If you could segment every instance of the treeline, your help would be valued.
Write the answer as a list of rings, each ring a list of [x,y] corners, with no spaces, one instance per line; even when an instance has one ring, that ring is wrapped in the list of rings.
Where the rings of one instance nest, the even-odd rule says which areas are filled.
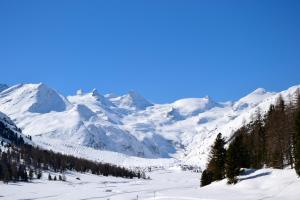
[[[227,178],[229,184],[238,182],[237,177],[240,174],[241,168],[252,168],[259,169],[265,166],[280,169],[287,167],[295,168],[297,174],[300,176],[300,93],[297,89],[296,95],[285,102],[281,96],[279,96],[275,104],[270,106],[268,112],[263,116],[260,110],[258,110],[250,123],[242,127],[233,134],[233,137],[226,142],[221,134],[218,135],[210,153],[209,161],[206,169],[203,171],[201,179],[201,186],[207,185],[214,181]],[[230,143],[226,151],[225,147],[225,143]]]
[[[3,140],[5,140],[9,141],[18,146],[24,144],[24,140],[23,137],[20,136],[15,132],[10,129],[1,121],[0,122],[0,138],[2,138],[1,142],[1,146],[3,146],[4,142]]]
[[[40,178],[43,170],[47,170],[62,173],[68,170],[75,171],[83,173],[88,172],[97,175],[111,176],[128,178],[132,178],[136,177],[140,178],[144,178],[142,173],[126,169],[115,165],[95,162],[85,159],[53,152],[54,151],[45,150],[26,144],[21,136],[18,136],[17,134],[6,127],[0,121],[0,135],[3,139],[1,142],[2,146],[5,146],[4,150],[0,150],[0,181],[8,182],[11,181],[27,181],[33,177]],[[10,143],[6,143],[9,139]]]

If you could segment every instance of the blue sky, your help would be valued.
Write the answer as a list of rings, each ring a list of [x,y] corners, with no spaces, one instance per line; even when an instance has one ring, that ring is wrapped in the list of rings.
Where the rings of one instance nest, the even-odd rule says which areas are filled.
[[[111,92],[121,94],[134,89],[153,102],[168,102],[185,97],[200,97],[208,95],[219,101],[236,99],[259,87],[274,91],[278,91],[300,83],[300,1],[252,0],[235,1],[213,0],[182,1],[172,0],[125,1],[121,0],[97,1],[52,1],[27,1],[1,0],[0,5],[0,82],[10,84],[33,82],[43,82],[66,95],[73,94],[79,87],[87,91],[96,88],[103,94]]]

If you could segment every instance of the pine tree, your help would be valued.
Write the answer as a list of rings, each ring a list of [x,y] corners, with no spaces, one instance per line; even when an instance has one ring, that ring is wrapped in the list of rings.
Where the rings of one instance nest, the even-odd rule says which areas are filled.
[[[226,154],[226,176],[228,179],[228,183],[230,184],[234,184],[237,182],[237,178],[235,178],[239,175],[240,169],[241,168],[248,168],[250,165],[250,159],[248,150],[244,142],[244,134],[242,133],[238,133],[230,144]]]
[[[300,110],[299,108],[296,115],[295,124],[295,128],[294,145],[294,153],[295,165],[295,169],[296,173],[300,176]]]
[[[235,184],[237,181],[236,177],[239,173],[240,168],[238,167],[236,159],[236,151],[232,145],[230,145],[227,151],[226,168],[226,175],[229,184]]]
[[[250,135],[248,132],[248,135],[252,138],[249,138],[249,139],[251,143],[251,155],[248,155],[252,157],[251,158],[252,164],[251,162],[251,167],[256,168],[260,168],[265,164],[266,154],[266,136],[265,129],[263,123],[263,118],[262,118],[260,109],[259,108],[256,112],[256,118],[250,128]]]
[[[212,181],[221,180],[225,177],[225,166],[226,154],[226,150],[224,146],[226,143],[221,133],[219,133],[212,147],[210,154],[210,158],[207,169],[212,175]]]
[[[18,173],[18,169],[16,163],[12,163],[11,165],[11,169],[12,179],[14,181],[19,181]]]
[[[42,171],[40,170],[38,170],[36,174],[37,179],[41,179],[42,175]]]
[[[50,174],[49,172],[48,176],[48,180],[51,181],[52,179],[51,175]]]
[[[10,175],[9,171],[5,171],[7,172],[4,172],[4,176],[3,181],[4,183],[8,183],[11,179],[11,175]]]
[[[25,168],[23,176],[23,181],[28,182],[28,176]]]
[[[206,170],[205,169],[202,173],[201,179],[200,186],[203,187],[212,183],[213,179],[212,181],[213,176],[212,178],[212,173],[210,171]]]
[[[290,156],[290,152],[289,151],[293,148],[290,148],[290,135],[287,126],[288,121],[288,117],[285,103],[282,97],[283,96],[279,96],[277,100],[275,105],[271,105],[266,118],[266,125],[267,147],[267,166],[276,168],[283,169],[287,162],[286,162]]]
[[[32,180],[33,178],[33,170],[31,168],[29,171],[29,180]]]

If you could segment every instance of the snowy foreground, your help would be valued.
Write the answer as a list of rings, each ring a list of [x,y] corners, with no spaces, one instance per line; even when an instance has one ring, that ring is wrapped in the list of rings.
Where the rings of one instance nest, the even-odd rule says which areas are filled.
[[[47,175],[44,174],[43,180],[36,180],[31,183],[12,183],[6,184],[0,183],[0,199],[14,200],[15,199],[44,199],[71,200],[76,199],[80,200],[107,199],[111,200],[158,199],[191,200],[195,199],[204,200],[215,200],[219,199],[226,200],[235,200],[247,199],[251,200],[266,199],[272,199],[285,200],[289,199],[294,200],[299,199],[300,195],[300,181],[293,170],[283,170],[265,169],[254,171],[250,170],[240,177],[241,181],[235,185],[227,185],[225,180],[213,184],[203,188],[199,188],[199,178],[200,174],[188,171],[183,171],[174,167],[167,170],[159,170],[149,173],[151,180],[141,180],[135,179],[131,180],[119,178],[93,176],[95,175],[73,173],[67,174],[67,182],[51,181],[46,180]],[[75,179],[79,176],[80,180]]]

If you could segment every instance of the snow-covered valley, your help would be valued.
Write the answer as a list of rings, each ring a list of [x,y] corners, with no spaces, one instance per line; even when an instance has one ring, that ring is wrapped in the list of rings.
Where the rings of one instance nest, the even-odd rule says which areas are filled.
[[[42,199],[57,200],[65,199],[80,200],[104,199],[105,200],[134,200],[138,199],[147,200],[163,199],[176,200],[238,200],[242,199],[249,200],[267,199],[278,200],[294,200],[299,199],[300,193],[299,189],[300,183],[294,171],[288,169],[284,170],[264,169],[256,171],[250,171],[244,175],[240,176],[241,181],[235,185],[230,185],[226,184],[226,180],[214,183],[206,187],[199,188],[199,178],[200,174],[188,171],[181,171],[179,168],[173,167],[172,168],[150,172],[151,180],[127,179],[108,177],[101,177],[89,174],[67,173],[67,182],[53,181],[46,180],[47,173],[42,180],[36,180],[31,183],[12,183],[6,184],[0,183],[0,199],[6,200],[19,199],[34,199],[38,200]],[[75,179],[80,177],[80,180]]]
[[[96,90],[86,93],[78,91],[76,95],[65,97],[54,90],[43,84],[20,84],[12,87],[1,85],[0,100],[0,119],[18,135],[23,137],[26,142],[48,150],[104,163],[110,163],[130,169],[140,169],[145,170],[150,179],[129,179],[94,175],[87,173],[79,173],[72,171],[66,173],[67,181],[49,181],[47,177],[48,173],[58,176],[54,171],[44,171],[42,179],[35,179],[28,183],[18,182],[5,184],[0,182],[0,199],[85,199],[118,199],[122,200],[145,199],[207,200],[230,199],[297,199],[300,195],[299,191],[300,181],[294,170],[290,169],[279,170],[275,169],[247,170],[243,175],[239,176],[239,182],[235,185],[228,185],[226,180],[215,182],[208,186],[199,188],[201,172],[206,166],[211,145],[220,131],[228,140],[236,130],[250,121],[259,109],[264,114],[280,95],[289,102],[300,86],[295,86],[278,93],[257,89],[239,100],[230,102],[216,102],[210,97],[182,99],[169,104],[153,104],[137,93],[133,92],[120,96],[110,94],[102,95]],[[32,141],[28,139],[26,135],[31,135]]]

